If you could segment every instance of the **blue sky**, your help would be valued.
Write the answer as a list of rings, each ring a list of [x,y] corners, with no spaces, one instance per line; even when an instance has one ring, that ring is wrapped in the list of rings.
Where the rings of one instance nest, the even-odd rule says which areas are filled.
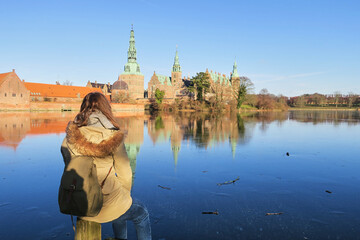
[[[127,59],[127,52],[131,23],[134,25],[138,62],[145,77],[145,87],[154,72],[170,76],[177,44],[183,75],[190,77],[207,69],[229,75],[236,57],[239,74],[250,78],[254,82],[256,94],[264,87],[271,93],[291,96],[316,92],[330,94],[339,91],[344,94],[351,92],[360,94],[360,1],[304,0],[190,1],[149,1],[143,0],[121,1],[8,1],[0,0],[0,72],[8,72],[15,68],[20,78],[30,82],[52,83],[70,81],[75,85],[85,86],[88,80],[102,82],[114,82],[122,71]]]

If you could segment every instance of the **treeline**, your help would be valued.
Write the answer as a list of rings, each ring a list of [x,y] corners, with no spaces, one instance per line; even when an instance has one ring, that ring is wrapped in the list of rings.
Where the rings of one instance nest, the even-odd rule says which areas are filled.
[[[227,86],[219,81],[215,82],[210,82],[210,77],[208,73],[203,72],[199,72],[186,84],[183,92],[185,97],[176,98],[173,104],[167,105],[161,104],[166,92],[156,89],[155,93],[155,99],[151,100],[150,110],[158,111],[159,110],[184,110],[207,111],[218,113],[227,110],[236,110],[249,108],[263,110],[286,110],[290,107],[296,107],[300,108],[307,107],[335,107],[360,108],[360,96],[356,94],[351,93],[344,95],[339,92],[333,94],[325,95],[317,93],[311,94],[306,94],[290,98],[282,95],[276,95],[269,93],[267,89],[262,89],[258,95],[253,93],[254,86],[251,80],[246,77],[241,77],[232,81],[231,86]]]
[[[331,108],[335,107],[352,108],[360,108],[360,95],[350,93],[345,95],[338,93],[330,94],[326,95],[317,93],[311,94],[305,94],[300,96],[292,97],[288,97],[281,95],[276,96],[270,93],[266,89],[262,89],[259,94],[249,94],[244,104],[261,109],[276,109],[285,110],[289,107],[296,107],[300,108],[307,107],[327,107]]]
[[[273,94],[269,93],[267,89],[262,89],[259,94],[248,94],[245,101],[244,100],[244,105],[245,105],[256,108],[262,110],[270,110],[274,109],[283,110],[287,110],[289,106],[288,105],[287,100],[288,102],[288,97],[287,97],[280,95],[277,96]]]
[[[321,94],[317,93],[311,94],[306,94],[299,96],[294,97],[290,97],[287,102],[288,105],[292,107],[303,107],[307,106],[326,107],[347,107],[351,108],[356,107],[360,107],[360,96],[356,94],[351,93],[344,95],[338,92],[335,92],[337,93],[326,95]]]

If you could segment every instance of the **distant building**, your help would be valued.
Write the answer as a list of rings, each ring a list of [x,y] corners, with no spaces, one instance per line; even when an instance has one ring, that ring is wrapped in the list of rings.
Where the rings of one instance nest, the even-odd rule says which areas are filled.
[[[234,91],[239,87],[240,83],[240,78],[237,71],[237,64],[235,60],[233,67],[233,71],[234,72],[230,73],[230,78],[229,78],[224,74],[217,73],[212,71],[209,72],[207,68],[206,71],[207,75],[208,73],[210,84],[210,90],[208,94],[205,96],[208,98],[216,95],[223,98],[223,100],[231,100],[234,96]]]
[[[113,85],[112,92],[111,96],[112,102],[121,102],[125,100],[128,101],[130,97],[130,94],[128,85],[125,81],[121,80],[120,75],[118,79]]]
[[[148,84],[148,98],[154,98],[156,89],[158,89],[165,92],[165,94],[164,98],[174,98],[179,97],[184,95],[185,94],[181,91],[185,89],[184,81],[182,77],[181,67],[179,61],[178,52],[176,49],[175,59],[174,57],[174,62],[171,73],[171,77],[169,77],[162,75],[154,73],[150,80]]]
[[[129,98],[134,99],[144,98],[144,75],[141,73],[139,64],[137,62],[137,56],[136,52],[135,43],[134,31],[135,30],[131,29],[128,53],[128,60],[124,67],[124,73],[120,74],[117,81],[113,85],[112,98],[116,94],[118,94],[122,91],[114,91],[117,90],[127,91]],[[120,88],[116,88],[113,86],[119,86]],[[125,83],[118,83],[123,82]]]
[[[91,92],[102,92],[100,88],[84,87],[73,86],[53,84],[34,83],[28,82],[24,82],[25,86],[30,92],[30,101],[37,101],[60,102],[81,102],[86,95]]]
[[[26,88],[23,81],[20,80],[20,79],[15,72],[15,70],[11,71],[13,72],[4,73],[0,74],[0,104],[19,105],[24,105],[29,104],[30,99],[29,98],[30,94],[28,90]]]
[[[163,75],[157,74],[156,74],[154,70],[154,73],[150,80],[148,84],[148,98],[155,98],[155,93],[156,89],[158,89],[165,92],[164,98],[174,98],[174,88],[171,82],[169,77]]]
[[[148,84],[148,98],[155,98],[155,93],[156,89],[166,92],[164,98],[176,98],[191,97],[186,87],[188,87],[191,83],[190,78],[182,78],[181,67],[179,63],[178,51],[176,50],[174,62],[171,73],[171,77],[166,76],[154,73],[150,80]],[[240,82],[240,78],[237,71],[237,65],[235,60],[233,67],[233,71],[230,75],[230,78],[223,74],[218,73],[211,71],[205,70],[208,75],[210,84],[210,88],[209,92],[205,97],[209,98],[216,95],[223,98],[225,100],[229,100],[233,97],[234,93],[234,89],[239,86]]]
[[[88,81],[88,82],[86,86],[86,87],[99,88],[101,89],[103,94],[110,100],[111,96],[112,88],[113,87],[110,83],[110,81],[108,84],[100,83],[96,82],[98,81],[92,82]]]

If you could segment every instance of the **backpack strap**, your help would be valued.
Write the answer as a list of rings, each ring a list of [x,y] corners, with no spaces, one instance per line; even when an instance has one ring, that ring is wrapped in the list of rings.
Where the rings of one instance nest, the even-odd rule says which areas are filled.
[[[105,182],[111,171],[113,166],[110,167],[112,168],[110,168],[108,173],[105,178],[102,182],[100,186],[101,186],[101,190],[102,189],[105,183]]]

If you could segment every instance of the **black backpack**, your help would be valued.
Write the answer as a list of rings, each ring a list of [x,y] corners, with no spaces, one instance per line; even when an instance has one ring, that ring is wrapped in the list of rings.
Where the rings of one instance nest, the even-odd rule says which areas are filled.
[[[83,216],[92,217],[98,215],[103,205],[103,199],[102,188],[108,175],[110,174],[112,167],[110,169],[107,175],[100,186],[99,181],[98,183],[96,166],[93,161],[93,157],[87,156],[72,156],[70,161],[66,165],[61,180],[58,197],[59,208],[62,213],[77,216]]]

